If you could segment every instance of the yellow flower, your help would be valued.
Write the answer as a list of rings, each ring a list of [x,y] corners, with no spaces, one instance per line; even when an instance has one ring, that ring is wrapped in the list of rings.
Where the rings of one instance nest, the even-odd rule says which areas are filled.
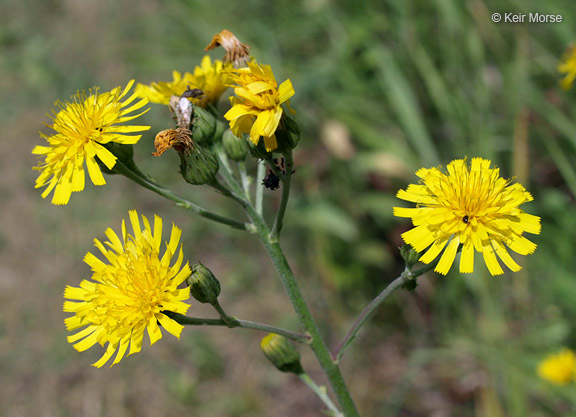
[[[289,105],[289,100],[295,93],[291,81],[288,79],[279,86],[269,65],[260,65],[252,60],[247,68],[232,69],[228,71],[233,82],[235,82],[234,89],[236,96],[230,98],[232,107],[224,116],[230,123],[230,128],[235,135],[239,136],[243,133],[249,133],[251,140],[256,146],[262,136],[267,151],[272,151],[278,147],[275,134],[283,114],[282,103]]]
[[[125,222],[122,222],[122,239],[109,227],[105,234],[109,240],[103,244],[94,238],[95,245],[110,263],[105,263],[89,252],[84,259],[93,271],[92,280],[83,280],[78,287],[66,286],[63,311],[75,314],[64,321],[69,331],[83,329],[67,338],[78,351],[84,351],[96,344],[108,345],[104,354],[93,366],[100,367],[117,351],[112,366],[121,360],[130,346],[129,355],[140,351],[145,329],[152,345],[162,337],[160,326],[179,339],[183,326],[162,313],[168,311],[185,314],[190,306],[182,301],[189,298],[189,288],[177,289],[192,272],[187,262],[182,268],[183,255],[182,248],[178,249],[181,230],[172,224],[171,237],[161,258],[162,219],[155,215],[153,229],[146,217],[142,216],[144,228],[142,230],[137,211],[129,211],[133,234],[128,234]],[[178,252],[174,265],[170,266],[172,258]]]
[[[481,252],[491,275],[498,275],[504,273],[495,255],[502,260],[507,267],[516,272],[522,268],[510,256],[505,246],[522,255],[533,253],[537,246],[522,236],[523,232],[539,234],[541,229],[540,218],[522,211],[517,207],[525,202],[532,201],[533,197],[519,184],[510,185],[510,181],[499,177],[499,169],[490,167],[491,161],[480,158],[472,158],[469,168],[465,159],[455,160],[448,164],[446,175],[437,168],[418,170],[416,174],[421,180],[419,185],[410,184],[406,190],[398,190],[397,197],[417,204],[417,208],[406,208],[394,207],[394,216],[411,218],[415,228],[402,234],[402,238],[419,253],[431,246],[419,260],[425,263],[430,263],[446,248],[434,271],[446,275],[453,263],[460,244],[462,248],[460,263],[460,273],[473,273],[475,251]]]
[[[136,92],[140,97],[147,98],[150,102],[168,105],[171,97],[175,95],[180,97],[186,90],[192,90],[190,99],[193,104],[204,108],[209,104],[216,103],[220,97],[227,88],[227,81],[225,73],[222,71],[224,67],[222,61],[216,60],[212,63],[209,56],[204,56],[200,67],[196,66],[193,74],[187,72],[183,75],[177,71],[173,71],[173,81],[167,82],[153,82],[149,86],[142,84],[138,84]]]
[[[567,50],[558,66],[558,71],[563,74],[566,74],[564,78],[561,81],[561,85],[563,89],[567,90],[571,88],[575,78],[576,78],[576,45],[572,45]]]
[[[112,142],[123,144],[134,144],[143,136],[131,134],[148,130],[150,126],[141,126],[119,125],[143,115],[147,110],[135,115],[127,115],[147,105],[147,100],[141,100],[133,103],[137,98],[135,94],[124,99],[134,82],[132,79],[123,90],[119,87],[99,95],[98,89],[90,90],[88,96],[84,90],[72,97],[72,102],[56,102],[56,106],[61,109],[57,112],[53,111],[53,124],[48,126],[58,133],[51,136],[40,134],[48,142],[49,146],[36,146],[31,153],[38,155],[45,156],[45,160],[33,169],[42,171],[36,182],[36,188],[48,185],[41,195],[43,199],[54,189],[52,203],[60,205],[68,203],[72,192],[78,192],[84,190],[85,180],[84,162],[86,164],[91,181],[96,185],[102,185],[106,183],[95,157],[99,159],[107,168],[112,169],[116,163],[116,157],[102,145]]]
[[[537,371],[540,378],[557,385],[566,385],[574,381],[576,376],[576,355],[572,350],[565,348],[559,352],[550,355],[540,362]]]

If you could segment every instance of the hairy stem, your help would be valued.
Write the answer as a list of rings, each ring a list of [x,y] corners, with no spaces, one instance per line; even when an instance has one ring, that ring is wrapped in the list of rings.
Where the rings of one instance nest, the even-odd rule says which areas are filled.
[[[266,172],[266,163],[262,160],[258,160],[258,164],[256,182],[255,208],[258,214],[262,215],[263,209],[263,193],[264,189],[263,182]]]
[[[302,327],[311,338],[309,343],[331,386],[346,417],[359,417],[355,404],[351,396],[345,381],[337,364],[333,359],[323,339],[306,303],[292,271],[278,242],[277,236],[273,238],[271,229],[249,201],[240,197],[243,189],[233,176],[227,165],[223,162],[220,169],[220,173],[231,188],[232,196],[244,209],[253,226],[254,231],[259,237],[277,272],[293,306]]]
[[[343,339],[337,346],[332,356],[333,356],[338,364],[346,350],[354,340],[361,328],[383,302],[399,288],[401,288],[411,280],[415,280],[417,277],[434,268],[438,262],[438,260],[425,266],[417,271],[412,271],[407,267],[403,273],[393,281],[375,298],[371,302],[361,313]]]
[[[281,176],[282,184],[282,195],[280,205],[277,212],[275,221],[272,230],[271,235],[272,239],[278,239],[281,230],[283,225],[283,221],[287,206],[288,200],[289,200],[293,163],[292,153],[285,155],[285,164],[286,174]]]
[[[223,224],[239,230],[248,230],[246,223],[240,222],[217,214],[203,208],[191,202],[177,196],[170,191],[157,184],[138,170],[135,171],[129,168],[118,159],[114,168],[118,172],[123,175],[142,186],[172,201],[177,205],[184,208],[195,212],[201,216],[215,222]]]
[[[310,336],[300,333],[262,323],[238,319],[228,316],[229,320],[227,322],[222,319],[200,318],[195,318],[168,311],[164,311],[163,313],[177,322],[182,325],[205,326],[217,326],[236,327],[281,335],[296,342],[303,343],[309,343],[310,339]]]
[[[297,376],[313,391],[332,413],[331,415],[335,417],[345,417],[339,410],[329,397],[326,392],[325,388],[317,385],[310,377],[307,373],[302,373]]]

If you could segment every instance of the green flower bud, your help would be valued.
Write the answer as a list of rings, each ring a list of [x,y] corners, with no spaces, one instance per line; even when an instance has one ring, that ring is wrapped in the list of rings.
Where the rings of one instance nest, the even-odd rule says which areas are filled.
[[[290,372],[299,375],[304,372],[300,362],[300,355],[291,342],[283,336],[270,333],[261,340],[261,349],[270,362],[279,370],[283,372]]]
[[[246,143],[244,139],[239,138],[233,134],[231,130],[226,130],[222,137],[222,142],[223,148],[227,156],[231,159],[235,161],[242,161],[245,159],[248,152],[248,148]]]
[[[220,283],[210,270],[202,264],[198,263],[192,267],[192,274],[186,279],[187,283],[190,287],[190,293],[196,300],[202,303],[208,303],[212,304],[216,303],[218,296],[220,295],[221,289]]]
[[[292,117],[285,114],[282,118],[280,122],[279,126],[276,132],[276,137],[278,145],[278,151],[284,154],[288,153],[298,145],[300,138],[301,131],[297,122],[295,118]]]
[[[214,135],[214,141],[217,142],[221,141],[222,138],[225,131],[228,130],[228,124],[218,119],[216,119],[216,127]]]
[[[180,157],[180,173],[187,182],[194,185],[200,185],[210,183],[214,180],[219,168],[219,162],[217,158],[211,150],[200,145],[199,144],[191,143],[191,145],[178,152]]]
[[[191,125],[192,139],[197,143],[206,146],[213,143],[216,130],[216,120],[212,114],[202,107],[194,106],[194,108]]]

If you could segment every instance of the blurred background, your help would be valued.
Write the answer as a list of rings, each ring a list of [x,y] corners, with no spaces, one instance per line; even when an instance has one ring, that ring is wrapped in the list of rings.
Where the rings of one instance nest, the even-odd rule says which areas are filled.
[[[259,62],[271,64],[279,82],[290,77],[297,93],[292,101],[304,134],[297,150],[293,191],[282,243],[329,344],[334,347],[363,307],[403,270],[397,248],[409,221],[392,217],[396,191],[416,181],[416,169],[446,164],[455,158],[483,156],[501,168],[502,177],[514,177],[533,193],[535,200],[522,208],[543,218],[542,235],[528,237],[539,245],[535,254],[521,259],[523,271],[492,278],[480,261],[473,275],[459,275],[456,266],[446,278],[430,272],[421,278],[416,292],[397,292],[375,315],[343,360],[343,370],[363,416],[439,417],[576,416],[575,386],[557,387],[539,379],[534,368],[544,356],[564,346],[575,348],[576,289],[574,248],[576,177],[576,91],[561,91],[556,66],[566,47],[576,40],[576,14],[572,0],[491,0],[349,1],[341,0],[265,1],[55,0],[2,0],[0,7],[0,254],[0,416],[162,416],[191,415],[207,417],[266,416],[319,416],[321,404],[295,377],[276,372],[259,351],[260,334],[240,329],[186,328],[180,341],[170,336],[110,369],[89,367],[102,353],[97,347],[80,354],[66,341],[62,294],[66,285],[76,286],[91,273],[82,258],[108,226],[117,229],[130,208],[150,216],[156,213],[184,228],[183,246],[190,263],[200,260],[214,271],[223,285],[221,300],[229,315],[298,329],[291,307],[258,240],[187,213],[121,177],[108,177],[106,187],[88,186],[64,207],[53,206],[34,189],[36,157],[31,155],[56,100],[66,100],[79,89],[100,86],[104,92],[133,78],[144,83],[171,79],[171,70],[192,71],[213,35],[226,27],[250,45]],[[135,161],[160,182],[186,198],[232,217],[243,215],[212,191],[181,184],[175,152],[153,159],[152,132],[137,144]],[[563,23],[493,23],[489,17],[495,12],[562,14]],[[158,131],[171,124],[166,107],[154,105],[143,121]],[[303,366],[321,383],[325,383],[312,355],[303,351]],[[211,316],[215,313],[194,303],[188,315]],[[265,191],[269,209],[277,203],[279,192]],[[224,51],[216,49],[210,56],[221,60]]]

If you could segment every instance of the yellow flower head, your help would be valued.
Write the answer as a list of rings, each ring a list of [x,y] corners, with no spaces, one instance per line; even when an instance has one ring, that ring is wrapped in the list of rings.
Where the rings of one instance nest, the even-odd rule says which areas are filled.
[[[42,171],[36,182],[36,188],[49,184],[42,194],[43,199],[54,189],[52,203],[58,205],[67,204],[72,193],[84,190],[85,180],[84,162],[91,180],[96,185],[102,185],[106,183],[95,157],[99,159],[108,169],[112,169],[116,163],[117,158],[102,145],[112,142],[123,144],[134,144],[143,136],[131,134],[148,130],[151,126],[119,125],[143,115],[147,110],[135,115],[128,116],[128,114],[140,109],[147,104],[147,100],[134,101],[138,97],[134,94],[125,99],[134,82],[132,79],[123,90],[119,87],[100,95],[98,89],[90,90],[88,94],[83,90],[72,97],[72,102],[55,103],[61,109],[53,114],[53,124],[47,125],[58,133],[51,136],[40,134],[48,142],[48,146],[37,146],[33,149],[32,154],[44,156],[45,160],[33,169]]]
[[[566,385],[574,381],[576,377],[576,356],[573,350],[565,348],[560,351],[560,352],[550,355],[540,362],[537,371],[540,378],[557,385]]]
[[[269,65],[260,65],[252,60],[247,68],[232,69],[228,71],[232,80],[237,85],[233,85],[236,96],[230,98],[232,107],[224,116],[230,123],[230,128],[235,135],[239,136],[243,133],[249,133],[251,140],[256,146],[262,136],[267,151],[272,151],[278,147],[275,134],[283,114],[282,104],[286,103],[289,107],[289,100],[295,93],[291,81],[288,79],[279,86]]]
[[[566,74],[561,81],[561,85],[563,89],[567,90],[571,88],[574,81],[576,77],[576,45],[572,45],[567,50],[558,66],[558,71],[563,74]]]
[[[160,258],[162,234],[162,219],[155,215],[153,229],[146,217],[142,215],[143,229],[135,210],[128,212],[134,234],[128,234],[125,222],[122,222],[122,239],[109,227],[105,233],[109,240],[103,244],[95,238],[95,245],[108,261],[104,262],[91,253],[87,253],[84,260],[93,270],[92,280],[83,280],[78,287],[66,286],[63,311],[75,314],[64,321],[69,331],[83,329],[67,338],[78,351],[84,351],[96,344],[108,345],[104,354],[93,366],[100,367],[117,351],[112,366],[121,360],[130,346],[129,355],[140,351],[145,329],[152,345],[162,337],[160,326],[179,339],[183,327],[162,312],[167,311],[185,314],[190,306],[182,301],[187,300],[190,294],[189,288],[177,288],[192,273],[187,262],[182,268],[183,255],[182,248],[178,249],[181,230],[173,225],[170,238],[164,253]],[[178,257],[174,264],[170,265],[172,258],[178,252]]]
[[[469,168],[465,159],[455,160],[447,165],[447,175],[436,168],[418,170],[416,175],[421,178],[420,185],[410,184],[406,190],[398,190],[397,197],[417,204],[417,208],[406,208],[394,207],[394,216],[411,218],[415,227],[402,234],[402,238],[419,253],[431,246],[419,260],[425,263],[430,263],[445,249],[434,271],[446,275],[454,261],[459,245],[463,244],[460,262],[460,273],[473,273],[475,251],[481,252],[491,275],[498,275],[504,273],[495,255],[502,260],[507,267],[516,272],[522,268],[510,256],[505,246],[522,255],[533,253],[537,246],[521,235],[525,232],[539,234],[541,229],[540,218],[526,213],[517,207],[524,203],[534,199],[520,184],[510,185],[510,181],[499,177],[499,169],[490,167],[491,161],[480,158],[472,158]]]
[[[153,82],[149,86],[142,84],[138,84],[136,91],[139,97],[147,98],[150,102],[168,105],[171,97],[175,95],[180,96],[187,91],[192,89],[190,99],[193,104],[204,108],[209,104],[216,103],[220,97],[227,88],[227,81],[222,61],[215,60],[213,64],[209,56],[204,56],[200,67],[196,66],[193,74],[187,72],[183,75],[177,71],[173,71],[173,81],[167,82]]]

